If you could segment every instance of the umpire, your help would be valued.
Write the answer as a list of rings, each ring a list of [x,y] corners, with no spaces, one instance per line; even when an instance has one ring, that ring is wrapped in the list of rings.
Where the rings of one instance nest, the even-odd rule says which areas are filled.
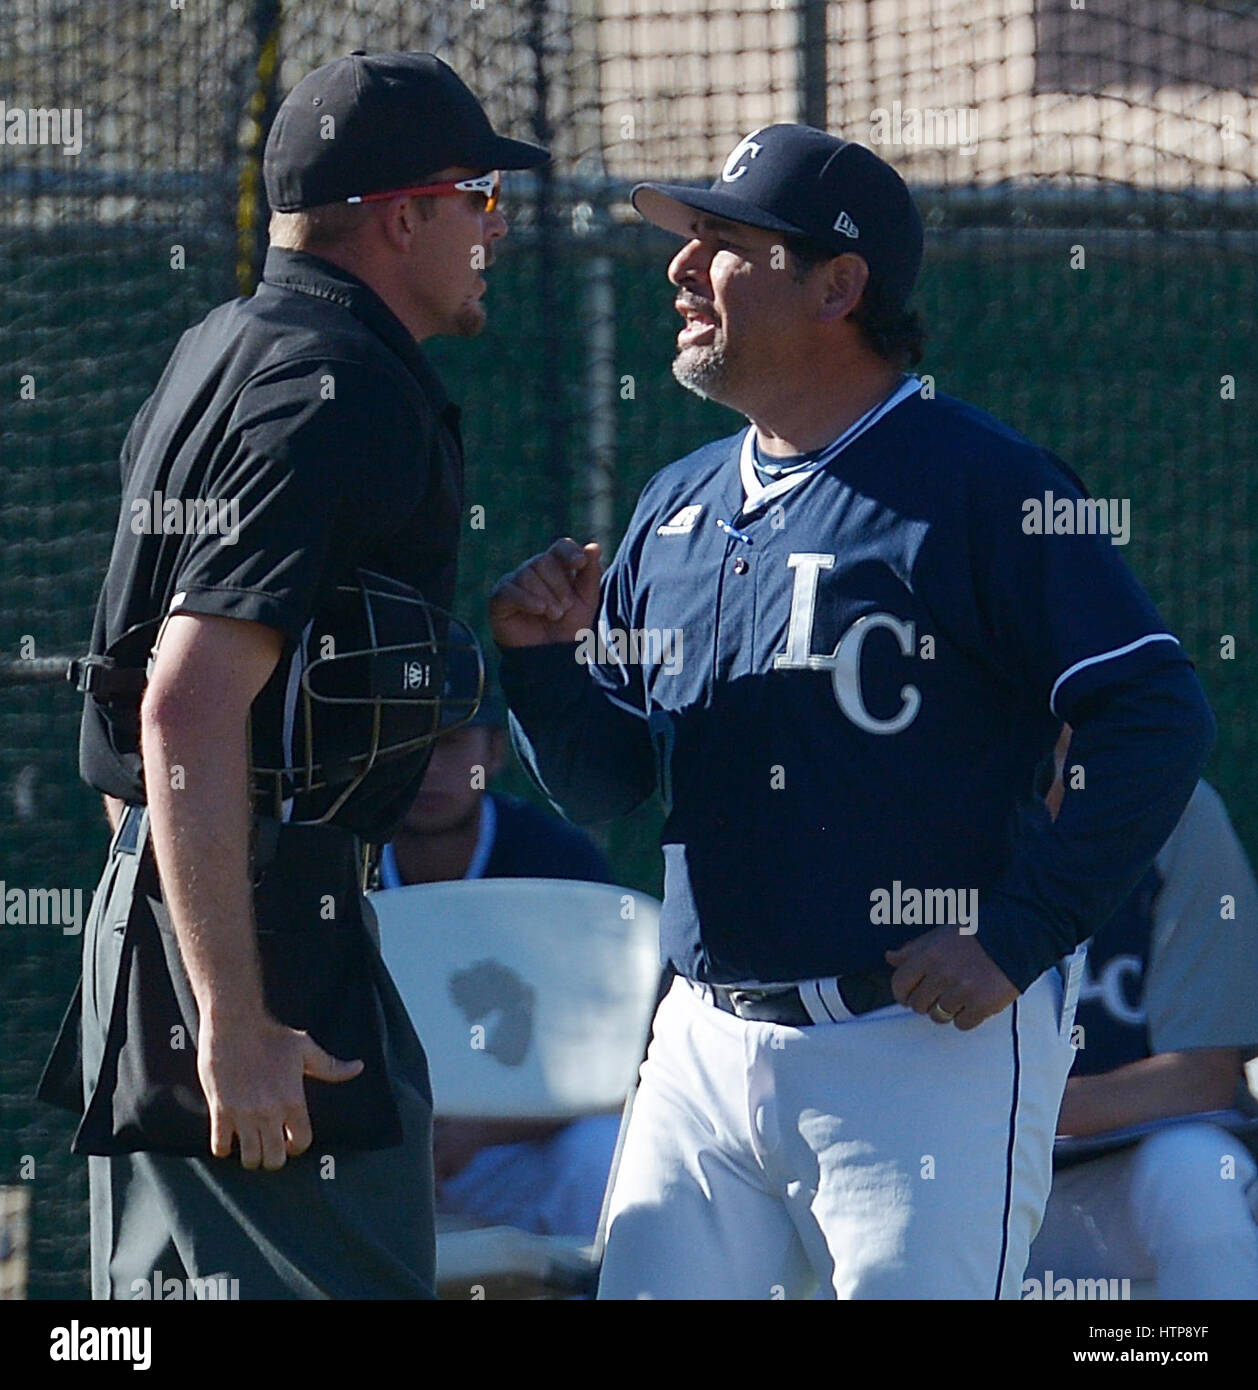
[[[81,1073],[84,1114],[73,1148],[89,1157],[94,1297],[160,1297],[170,1282],[224,1281],[239,1298],[433,1297],[431,1095],[424,1055],[372,943],[359,884],[362,845],[387,841],[421,781],[428,750],[417,740],[337,791],[350,773],[329,766],[321,783],[280,776],[263,799],[257,769],[293,769],[310,725],[302,677],[316,661],[381,642],[364,581],[415,600],[393,608],[426,619],[452,601],[462,497],[459,413],[417,345],[439,333],[473,337],[485,323],[483,270],[508,227],[497,205],[498,171],[542,164],[545,150],[496,135],[477,100],[449,67],[428,53],[356,53],[311,72],[283,101],[267,143],[263,172],[273,214],[263,280],[253,298],[223,304],[185,334],[127,436],[122,455],[122,511],[79,687],[87,691],[80,751],[82,777],[105,795],[114,838],[85,939],[80,1049],[74,1048],[71,1016],[45,1073],[44,1097],[66,1101]],[[344,662],[338,695],[368,698],[377,663]],[[361,634],[344,620],[365,605]]]

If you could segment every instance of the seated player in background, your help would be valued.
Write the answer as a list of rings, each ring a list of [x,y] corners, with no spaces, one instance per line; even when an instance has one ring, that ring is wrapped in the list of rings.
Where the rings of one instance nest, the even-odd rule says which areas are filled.
[[[474,722],[438,738],[420,790],[396,838],[383,848],[380,888],[458,879],[524,877],[557,878],[610,883],[612,879],[605,857],[586,833],[522,800],[485,789],[504,764],[507,742],[504,717],[498,701],[488,693]],[[619,1112],[563,1121],[434,1119],[433,1143],[438,1213],[471,1217],[486,1224],[507,1225],[541,1234],[594,1238],[619,1125]]]
[[[1123,907],[1092,939],[1075,1021],[1082,1042],[1063,1097],[1057,1134],[1081,1139],[1177,1116],[1202,1114],[1202,1121],[1168,1123],[1123,1148],[1057,1167],[1042,1227],[1031,1248],[1026,1276],[1152,1280],[1159,1299],[1258,1299],[1258,1233],[1251,1204],[1258,1200],[1255,1163],[1241,1139],[1205,1115],[1254,1105],[1245,1083],[1244,1062],[1258,1050],[1258,887],[1219,795],[1203,780],[1152,867]],[[1046,801],[1055,817],[1064,795],[1063,776],[1069,730],[1058,745],[1058,774]]]

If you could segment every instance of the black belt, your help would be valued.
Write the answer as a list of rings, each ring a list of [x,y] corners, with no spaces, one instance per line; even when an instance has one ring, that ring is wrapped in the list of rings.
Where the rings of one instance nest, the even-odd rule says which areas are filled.
[[[771,1023],[801,1028],[826,1019],[819,1018],[807,1008],[798,986],[759,989],[718,985],[701,985],[717,1008],[745,1020]],[[850,1015],[861,1015],[897,1003],[891,989],[891,971],[877,971],[864,974],[851,974],[836,978],[833,985]],[[823,995],[818,993],[820,1009],[828,1013]]]

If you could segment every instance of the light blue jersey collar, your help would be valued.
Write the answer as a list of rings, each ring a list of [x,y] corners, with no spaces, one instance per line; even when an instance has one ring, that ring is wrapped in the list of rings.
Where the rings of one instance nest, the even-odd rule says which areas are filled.
[[[463,876],[465,880],[476,879],[483,877],[491,855],[496,837],[497,817],[496,806],[491,795],[487,794],[481,798],[480,815],[477,842],[467,870]],[[387,842],[382,849],[380,865],[380,882],[382,890],[404,886],[398,867],[392,842]]]

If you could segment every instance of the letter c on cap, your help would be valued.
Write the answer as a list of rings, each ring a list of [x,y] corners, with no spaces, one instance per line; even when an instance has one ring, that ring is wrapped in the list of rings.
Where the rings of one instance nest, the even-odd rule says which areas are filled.
[[[761,132],[758,128],[742,140],[729,155],[722,171],[722,179],[726,182],[734,182],[747,171],[747,164],[743,161],[755,158],[761,152],[762,146],[755,142],[755,136]]]

